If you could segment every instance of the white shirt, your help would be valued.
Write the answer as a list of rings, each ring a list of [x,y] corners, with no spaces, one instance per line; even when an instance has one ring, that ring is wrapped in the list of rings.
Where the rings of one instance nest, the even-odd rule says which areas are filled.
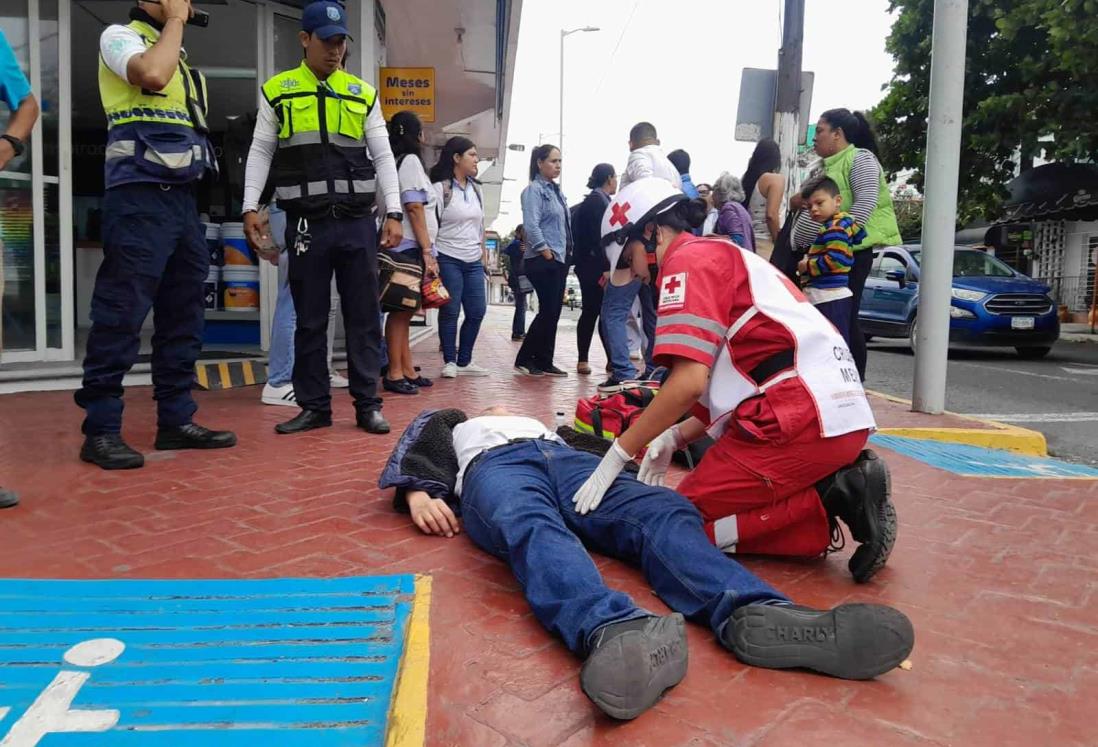
[[[560,438],[537,419],[520,416],[478,416],[456,426],[452,433],[453,443],[459,466],[455,489],[455,494],[460,496],[465,470],[474,458],[488,449],[505,444],[512,440],[522,438],[540,438],[560,442]]]
[[[651,144],[632,151],[629,156],[625,171],[620,178],[619,191],[628,184],[643,178],[654,176],[665,180],[672,184],[677,191],[682,191],[682,184],[681,177],[677,169],[663,153],[659,145]]]
[[[383,216],[389,212],[398,211],[404,213],[402,242],[398,247],[398,252],[419,247],[407,211],[403,207],[410,203],[418,203],[424,205],[425,222],[432,249],[438,235],[438,209],[440,196],[430,181],[419,158],[410,154],[401,158],[398,173],[400,204],[390,207],[386,201],[384,190],[380,191],[378,197],[378,215]]]
[[[702,230],[702,235],[704,236],[712,234],[715,228],[719,215],[719,211],[712,208],[708,211]]]
[[[246,165],[242,212],[257,210],[260,197],[268,179],[271,164],[278,146],[279,125],[276,114],[266,98],[261,96],[253,138]],[[399,188],[394,158],[391,151],[386,123],[378,100],[367,116],[365,127],[365,139],[367,150],[375,168],[378,191],[383,194],[384,204],[399,205]]]
[[[467,180],[464,191],[457,181],[453,179],[450,204],[443,209],[443,182],[435,182],[434,186],[441,214],[436,242],[438,253],[466,262],[475,262],[482,259],[482,245],[484,234],[484,210],[471,179]]]
[[[146,47],[140,34],[133,29],[122,25],[115,24],[107,27],[100,36],[100,53],[107,67],[124,81],[128,81],[128,74],[127,69],[128,63],[133,56],[146,52]]]

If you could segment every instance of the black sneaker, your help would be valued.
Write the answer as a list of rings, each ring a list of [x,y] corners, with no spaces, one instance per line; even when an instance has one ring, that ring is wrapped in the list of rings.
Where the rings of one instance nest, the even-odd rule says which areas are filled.
[[[663,617],[650,616],[603,626],[596,631],[580,676],[582,690],[605,714],[620,720],[634,719],[658,701],[665,691],[678,684],[686,674],[688,655],[684,619],[681,614],[676,613]]]
[[[567,377],[569,373],[553,365],[551,365],[543,369],[545,375],[557,377]]]
[[[849,561],[848,567],[856,582],[865,583],[886,564],[895,543],[897,531],[897,519],[894,505],[890,499],[891,485],[890,474],[886,464],[873,450],[865,449],[854,464],[841,470],[817,487],[830,521],[834,548],[836,536],[841,536],[841,530],[836,519],[840,519],[847,525],[854,540],[861,543]]]
[[[608,395],[615,394],[622,391],[624,382],[618,380],[612,377],[611,377],[597,386],[597,390],[599,394]]]
[[[0,509],[12,507],[16,506],[19,502],[19,498],[15,492],[4,488],[0,488]]]
[[[79,456],[83,461],[95,464],[105,470],[134,469],[143,467],[144,457],[125,443],[120,434],[106,433],[86,437]]]
[[[546,374],[543,370],[532,364],[528,364],[524,365],[515,365],[515,372],[528,376],[537,377],[541,377]]]
[[[776,669],[804,668],[843,679],[860,680],[870,679],[893,669],[910,655],[914,642],[912,622],[902,613],[888,606],[867,604],[848,604],[824,611],[793,605],[748,604],[734,611],[721,633],[720,640],[740,661],[753,666]]]
[[[203,449],[210,449],[229,448],[235,446],[237,442],[236,435],[229,431],[214,431],[193,423],[175,427],[163,427],[158,429],[155,444],[156,450]]]

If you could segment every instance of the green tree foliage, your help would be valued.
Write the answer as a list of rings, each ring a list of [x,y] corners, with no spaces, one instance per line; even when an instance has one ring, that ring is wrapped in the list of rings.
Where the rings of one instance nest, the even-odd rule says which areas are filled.
[[[1024,168],[1037,154],[1049,159],[1093,161],[1098,149],[1098,0],[970,0],[959,189],[958,222],[995,217],[1005,193],[1005,184],[1014,177],[1020,160]],[[872,113],[882,148],[882,162],[890,174],[913,168],[910,184],[922,189],[929,92],[933,0],[891,0],[891,10],[898,13],[886,45],[895,60],[894,74],[884,97]]]

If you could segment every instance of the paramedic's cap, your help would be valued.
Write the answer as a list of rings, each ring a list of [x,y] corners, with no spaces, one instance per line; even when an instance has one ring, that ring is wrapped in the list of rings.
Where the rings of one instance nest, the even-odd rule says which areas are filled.
[[[613,197],[603,216],[601,227],[602,242],[611,270],[615,269],[626,244],[631,239],[635,239],[643,227],[658,215],[670,209],[677,203],[688,198],[666,180],[656,177],[648,177],[630,183]]]
[[[346,22],[346,11],[339,2],[329,1],[311,3],[305,8],[302,15],[302,30],[310,34],[314,34],[324,41],[338,35],[344,35],[351,39]]]

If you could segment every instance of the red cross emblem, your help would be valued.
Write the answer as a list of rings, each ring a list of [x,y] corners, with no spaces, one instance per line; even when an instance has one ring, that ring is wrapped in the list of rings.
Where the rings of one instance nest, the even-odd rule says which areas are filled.
[[[618,225],[625,226],[628,221],[627,212],[631,207],[630,203],[627,202],[623,204],[614,204],[611,206],[612,216],[609,222],[611,226]]]
[[[669,278],[669,279],[664,285],[664,289],[670,294],[674,294],[682,284],[677,275]]]

